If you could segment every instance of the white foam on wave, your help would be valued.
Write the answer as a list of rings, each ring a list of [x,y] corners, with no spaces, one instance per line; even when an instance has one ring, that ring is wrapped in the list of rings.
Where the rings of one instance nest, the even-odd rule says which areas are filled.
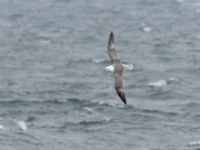
[[[199,35],[195,38],[200,39],[200,35]]]
[[[0,130],[4,130],[6,128],[2,125],[0,125]]]
[[[107,103],[103,101],[99,101],[98,104],[101,105],[107,104]]]
[[[82,108],[90,113],[93,113],[94,111],[92,108],[88,107],[84,107]]]
[[[97,63],[101,63],[105,61],[104,59],[92,59],[93,62]]]
[[[167,85],[167,81],[165,80],[157,80],[159,81],[151,82],[148,84],[149,86],[158,87],[166,86]]]
[[[26,131],[27,131],[27,124],[23,121],[16,121],[16,123],[19,127],[21,130]]]
[[[111,118],[105,117],[103,120],[106,122],[110,122],[111,120]]]
[[[151,32],[152,30],[152,28],[150,27],[143,27],[143,31],[147,32]]]
[[[196,9],[195,11],[198,15],[200,13],[200,9]]]
[[[43,44],[48,44],[52,42],[49,40],[40,40],[40,43]]]
[[[194,142],[190,142],[190,145],[200,145],[200,141],[192,141]]]
[[[184,0],[176,0],[177,3],[184,3]]]

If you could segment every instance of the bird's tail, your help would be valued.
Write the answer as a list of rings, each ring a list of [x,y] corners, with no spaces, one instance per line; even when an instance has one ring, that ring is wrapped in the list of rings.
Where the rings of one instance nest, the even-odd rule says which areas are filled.
[[[114,44],[114,36],[113,32],[111,32],[109,38],[108,45],[108,49],[114,49],[115,45]]]

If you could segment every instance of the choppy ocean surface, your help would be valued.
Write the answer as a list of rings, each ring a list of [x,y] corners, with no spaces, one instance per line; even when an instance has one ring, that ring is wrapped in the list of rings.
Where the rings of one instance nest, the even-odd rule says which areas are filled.
[[[200,150],[200,0],[118,0],[114,1],[74,0],[0,0],[0,7],[0,129],[0,150],[124,150]],[[106,47],[109,34],[112,30],[115,35],[116,47],[122,61],[136,65],[134,71],[124,73],[124,87],[128,102],[127,107],[122,103],[115,92],[112,74],[104,71],[104,67],[110,65]]]

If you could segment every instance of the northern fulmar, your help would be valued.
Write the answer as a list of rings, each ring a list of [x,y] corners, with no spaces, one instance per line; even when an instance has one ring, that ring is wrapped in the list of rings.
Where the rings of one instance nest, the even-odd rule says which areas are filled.
[[[127,104],[127,102],[125,94],[123,88],[123,81],[122,74],[123,76],[123,71],[128,70],[133,70],[133,65],[131,64],[122,64],[117,53],[115,49],[114,36],[113,32],[111,32],[109,37],[107,49],[108,49],[108,54],[111,60],[112,63],[113,64],[106,67],[105,66],[105,71],[108,71],[113,72],[114,78],[115,82],[114,80],[115,89],[118,95],[124,104]]]

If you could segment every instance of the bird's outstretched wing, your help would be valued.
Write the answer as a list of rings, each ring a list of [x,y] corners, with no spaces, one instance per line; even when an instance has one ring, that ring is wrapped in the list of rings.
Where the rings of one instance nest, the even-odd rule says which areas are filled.
[[[113,32],[111,32],[109,37],[108,44],[107,49],[108,47],[108,54],[113,64],[114,61],[115,62],[120,61],[119,57],[115,49],[114,38]]]
[[[122,101],[126,104],[127,103],[125,94],[123,90],[123,82],[122,75],[122,71],[119,71],[114,73],[115,81],[115,89],[118,95]]]

